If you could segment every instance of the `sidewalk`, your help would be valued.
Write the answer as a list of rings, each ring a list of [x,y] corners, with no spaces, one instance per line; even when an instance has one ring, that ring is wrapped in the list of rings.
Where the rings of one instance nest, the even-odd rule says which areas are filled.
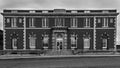
[[[80,55],[55,55],[51,56],[47,55],[49,56],[45,55],[40,55],[42,56],[36,55],[31,55],[27,54],[25,55],[2,55],[0,56],[0,60],[3,59],[44,59],[57,58],[89,58],[102,57],[120,57],[120,54],[118,54],[110,55],[112,54],[108,55],[109,54],[105,55],[106,54],[100,55],[94,55],[96,54],[90,55],[86,54]]]

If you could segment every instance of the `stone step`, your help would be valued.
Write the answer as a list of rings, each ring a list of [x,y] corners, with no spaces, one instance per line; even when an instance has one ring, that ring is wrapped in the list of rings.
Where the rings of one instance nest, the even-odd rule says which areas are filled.
[[[72,51],[70,50],[60,50],[62,51],[50,50],[52,51],[48,51],[47,50],[46,55],[72,55]]]

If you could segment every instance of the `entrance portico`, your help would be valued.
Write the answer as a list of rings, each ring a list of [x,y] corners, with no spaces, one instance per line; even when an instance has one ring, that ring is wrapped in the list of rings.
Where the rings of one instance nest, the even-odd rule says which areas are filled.
[[[52,42],[53,46],[52,49],[58,51],[64,50],[67,49],[67,31],[65,30],[53,30],[52,33],[53,31],[52,38]]]

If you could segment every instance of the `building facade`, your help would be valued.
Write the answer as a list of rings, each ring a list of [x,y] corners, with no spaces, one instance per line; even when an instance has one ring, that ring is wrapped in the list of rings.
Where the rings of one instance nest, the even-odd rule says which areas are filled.
[[[66,50],[68,49],[75,50],[79,49],[84,50],[107,50],[116,49],[116,36],[117,14],[118,16],[117,10],[69,10],[63,9],[45,10],[15,10],[5,9],[2,14],[3,16],[4,34],[4,44],[3,49],[6,50],[17,50],[21,49],[26,50],[49,49],[56,50]]]

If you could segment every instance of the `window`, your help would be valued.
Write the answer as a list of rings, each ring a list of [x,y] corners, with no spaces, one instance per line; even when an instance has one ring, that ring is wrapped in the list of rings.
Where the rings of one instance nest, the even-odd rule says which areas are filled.
[[[73,34],[71,36],[71,48],[73,48],[73,49],[77,47],[77,35]]]
[[[12,40],[13,49],[17,49],[17,40],[18,39],[14,38]]]
[[[84,48],[90,48],[90,39],[88,38],[84,38]]]
[[[71,27],[77,27],[77,18],[71,18]]]
[[[13,49],[17,49],[17,45],[19,44],[17,44],[18,38],[18,33],[17,35],[14,31],[12,35],[11,33],[11,37],[10,37]]]
[[[10,18],[6,18],[6,23],[10,23]]]
[[[87,33],[86,35],[84,35],[83,39],[84,45],[84,49],[89,49],[90,47],[90,37]]]
[[[34,27],[34,19],[33,18],[29,18],[29,27]]]
[[[104,18],[103,21],[104,19],[103,23],[103,27],[108,27],[108,18]]]
[[[110,23],[114,23],[115,22],[114,18],[110,18]]]
[[[23,21],[23,19],[21,18],[19,18],[19,23],[22,23]]]
[[[43,48],[48,48],[49,38],[47,34],[43,35]]]
[[[101,23],[101,18],[97,18],[97,23]]]
[[[90,27],[90,18],[85,18],[85,26],[83,27]]]
[[[17,18],[11,18],[11,27],[17,27]]]
[[[102,40],[103,44],[103,48],[107,48],[107,39],[104,39]]]
[[[55,26],[57,27],[61,27],[65,26],[64,22],[64,18],[56,18],[55,21]]]
[[[48,19],[46,18],[42,18],[42,27],[48,27]]]
[[[36,39],[36,34],[33,34],[33,33],[29,35],[29,44],[31,49],[35,49]]]
[[[67,46],[67,34],[65,32],[64,37],[64,45]]]
[[[102,34],[102,46],[103,50],[105,48],[107,48],[109,36],[106,32]]]

